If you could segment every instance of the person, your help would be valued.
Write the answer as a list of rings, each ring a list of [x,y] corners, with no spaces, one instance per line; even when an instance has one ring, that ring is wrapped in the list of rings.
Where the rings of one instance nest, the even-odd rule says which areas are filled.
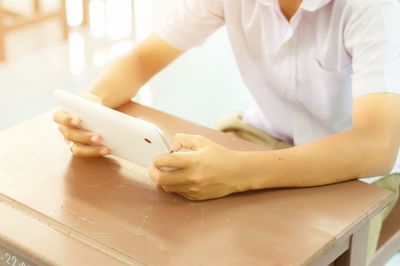
[[[228,149],[202,136],[178,134],[173,138],[173,147],[177,151],[183,148],[191,151],[158,155],[149,169],[149,176],[166,191],[177,193],[191,200],[202,200],[223,197],[232,193],[275,187],[306,187],[323,185],[368,177],[379,177],[367,179],[377,185],[390,189],[396,193],[396,201],[371,221],[368,253],[370,258],[376,248],[381,224],[398,198],[400,165],[398,157],[400,138],[400,24],[400,5],[397,0],[182,0],[181,4],[172,10],[152,34],[129,53],[112,63],[107,70],[88,90],[93,97],[108,107],[115,108],[130,100],[143,84],[189,49],[200,44],[217,29],[225,24],[242,78],[256,101],[256,105],[242,115],[237,115],[224,119],[219,128],[258,143],[268,145],[275,150],[239,152]],[[67,141],[72,143],[72,154],[79,156],[97,156],[109,154],[110,150],[101,145],[101,136],[82,130],[79,126],[79,120],[60,110],[55,113],[54,118]],[[164,171],[165,167],[177,169],[173,171]]]

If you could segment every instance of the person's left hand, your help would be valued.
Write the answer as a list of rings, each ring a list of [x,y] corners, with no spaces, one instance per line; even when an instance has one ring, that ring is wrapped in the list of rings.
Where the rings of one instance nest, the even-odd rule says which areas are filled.
[[[242,162],[241,162],[239,153],[228,149],[202,136],[197,135],[177,134],[173,140],[173,148],[175,152],[161,155],[155,157],[153,164],[149,169],[149,174],[156,184],[163,187],[164,191],[177,193],[191,200],[203,200],[222,197],[235,192],[246,191],[248,187]],[[168,168],[174,170],[165,170]]]

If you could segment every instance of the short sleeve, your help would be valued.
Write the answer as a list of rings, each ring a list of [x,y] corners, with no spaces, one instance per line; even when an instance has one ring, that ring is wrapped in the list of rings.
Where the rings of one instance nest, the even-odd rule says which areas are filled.
[[[353,69],[352,84],[353,96],[354,98],[368,94],[386,92],[400,94],[400,3],[396,0],[355,0],[350,2],[349,6],[346,10],[348,17],[344,32],[344,39],[346,50],[352,55],[352,65]]]
[[[155,31],[158,36],[174,47],[181,50],[186,50],[201,44],[216,30],[224,24],[223,4],[221,0],[181,0],[179,4],[167,14],[167,15],[157,27]]]

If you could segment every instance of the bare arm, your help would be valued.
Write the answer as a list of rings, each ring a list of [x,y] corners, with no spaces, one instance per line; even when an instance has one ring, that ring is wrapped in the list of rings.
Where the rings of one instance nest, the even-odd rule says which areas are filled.
[[[313,186],[327,184],[364,177],[386,175],[392,169],[395,162],[400,142],[400,95],[382,93],[360,97],[354,101],[353,114],[353,125],[351,130],[341,133],[335,134],[307,144],[288,149],[262,153],[249,153],[243,156],[249,165],[254,165],[251,175],[256,176],[254,186],[259,188],[270,187]]]
[[[108,67],[89,88],[89,92],[99,97],[104,105],[113,108],[117,107],[131,99],[139,89],[143,85],[156,74],[175,59],[182,54],[182,51],[178,50],[159,38],[156,34],[152,34],[130,52],[111,63]]]
[[[115,108],[130,100],[134,96],[141,86],[175,59],[182,53],[159,38],[156,34],[152,34],[134,49],[125,55],[112,62],[105,71],[88,89],[89,94],[85,96],[90,99],[101,103],[111,108]],[[67,142],[71,144],[71,150],[74,155],[83,156],[97,156],[109,154],[110,150],[106,147],[102,147],[101,137],[95,133],[81,129],[79,118],[73,118],[62,110],[57,110],[54,115],[54,119],[59,125],[59,129]]]
[[[176,135],[173,143],[175,151],[184,148],[193,150],[190,152],[176,153],[160,155],[154,159],[154,166],[150,170],[150,176],[167,191],[176,192],[190,199],[200,200],[221,197],[236,192],[259,189],[281,187],[307,187],[328,184],[365,177],[385,175],[389,173],[396,159],[400,142],[400,95],[385,93],[362,96],[354,101],[353,120],[353,128],[345,132],[339,133],[300,146],[282,150],[255,152],[243,152],[230,150],[201,136],[181,134]],[[170,171],[163,171],[162,167],[172,167],[180,170]]]

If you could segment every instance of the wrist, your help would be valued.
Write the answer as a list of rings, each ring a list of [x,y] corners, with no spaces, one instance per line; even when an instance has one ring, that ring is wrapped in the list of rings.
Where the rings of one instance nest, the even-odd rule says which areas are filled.
[[[274,160],[271,160],[271,155],[268,151],[264,152],[254,151],[249,151],[245,152],[240,152],[241,154],[243,164],[242,171],[244,171],[244,176],[246,180],[247,190],[257,190],[271,188],[275,187],[274,184],[274,176],[273,172],[275,171],[274,166],[270,163]]]
[[[238,192],[257,190],[265,188],[265,184],[267,176],[262,170],[265,167],[261,167],[258,163],[259,162],[258,158],[260,155],[255,152],[251,152],[235,151],[235,160],[233,160],[236,170],[237,175],[236,176],[237,184],[237,188]]]

